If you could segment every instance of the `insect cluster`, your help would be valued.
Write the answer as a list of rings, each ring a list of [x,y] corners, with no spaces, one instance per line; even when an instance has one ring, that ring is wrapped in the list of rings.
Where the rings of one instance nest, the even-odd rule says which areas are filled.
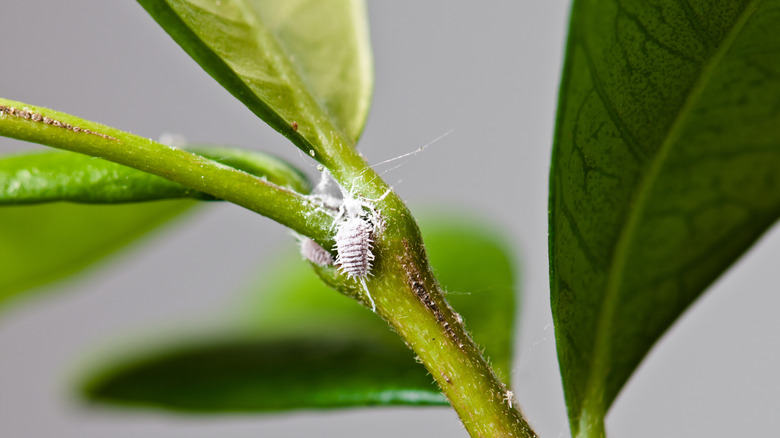
[[[337,254],[335,261],[328,251],[309,239],[304,239],[301,243],[301,253],[306,259],[320,266],[326,266],[334,264],[339,266],[339,270],[349,278],[354,279],[361,284],[372,307],[372,311],[376,312],[376,306],[366,284],[366,278],[371,272],[372,263],[375,258],[373,251],[374,237],[381,227],[381,219],[374,206],[374,201],[354,196],[350,192],[335,182],[328,172],[324,169],[321,181],[315,189],[312,198],[321,207],[334,216],[333,227],[336,228],[334,249]],[[329,192],[331,185],[337,185],[340,192],[340,198]]]

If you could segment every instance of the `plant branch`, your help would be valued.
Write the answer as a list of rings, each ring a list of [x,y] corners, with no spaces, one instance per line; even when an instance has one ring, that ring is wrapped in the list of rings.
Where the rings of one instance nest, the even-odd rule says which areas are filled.
[[[101,158],[159,176],[247,208],[282,224],[325,245],[332,245],[331,217],[309,201],[306,197],[289,189],[283,188],[247,173],[195,154],[60,112],[0,98],[0,135],[41,144]]]
[[[362,167],[337,169],[334,175],[341,175],[340,184],[351,184],[351,195],[377,200],[375,207],[384,225],[374,238],[374,266],[366,284],[376,305],[376,311],[404,340],[431,374],[451,403],[472,437],[537,437],[516,406],[513,394],[497,377],[466,330],[461,318],[449,305],[431,270],[419,229],[410,212],[401,200],[364,162]],[[318,274],[330,286],[368,305],[366,294],[358,283],[340,274],[332,267],[314,267]],[[353,176],[346,179],[342,175]]]
[[[354,196],[373,202],[384,225],[375,236],[375,264],[367,285],[376,304],[377,312],[409,345],[429,371],[451,403],[472,437],[537,437],[515,405],[513,395],[494,373],[467,332],[459,315],[449,306],[430,268],[417,224],[402,201],[368,165],[358,152],[336,134],[329,143],[325,161],[334,177]],[[38,143],[102,158],[156,175],[242,206],[279,222],[317,241],[326,248],[332,247],[332,218],[299,193],[269,183],[249,174],[194,154],[62,113],[0,98],[0,135]],[[362,300],[364,295],[354,282],[330,268],[321,268],[317,271],[325,281],[343,292]]]

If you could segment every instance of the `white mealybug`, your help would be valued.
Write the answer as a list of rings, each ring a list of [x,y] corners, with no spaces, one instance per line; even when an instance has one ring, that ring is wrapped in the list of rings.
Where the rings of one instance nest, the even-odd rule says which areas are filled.
[[[371,305],[372,311],[376,311],[376,305],[367,287],[366,278],[371,273],[371,263],[374,259],[373,248],[373,240],[379,228],[379,216],[374,207],[373,203],[353,195],[335,181],[327,170],[323,168],[321,181],[314,190],[314,197],[320,206],[334,216],[333,226],[336,230],[334,237],[335,244],[334,249],[337,253],[335,264],[339,266],[341,272],[349,278],[357,280],[362,286]],[[340,197],[333,193],[337,186]]]
[[[337,252],[336,264],[340,266],[340,271],[349,278],[354,278],[360,282],[372,307],[372,311],[376,312],[376,306],[366,284],[366,278],[371,272],[371,263],[374,259],[372,242],[373,225],[358,215],[340,222],[335,237],[335,248]]]
[[[338,253],[336,264],[340,265],[340,270],[350,278],[354,278],[359,279],[364,278],[370,273],[371,267],[371,263],[374,259],[372,242],[372,227],[367,221],[360,217],[353,217],[341,223],[334,238],[336,242],[335,247]]]
[[[356,194],[339,184],[324,166],[317,166],[321,174],[321,179],[309,197],[310,202],[334,218],[332,228],[336,228],[334,249],[337,253],[335,263],[348,278],[355,279],[361,284],[372,307],[372,311],[376,312],[376,306],[367,286],[366,277],[371,274],[371,263],[375,260],[373,243],[384,227],[380,213],[376,208],[376,203],[381,202],[393,190],[389,187],[386,192],[377,199],[369,199]],[[450,133],[451,130],[412,152],[378,163],[371,168],[416,154]],[[363,178],[365,172],[361,172],[353,181]],[[393,169],[388,169],[377,177]],[[314,157],[314,150],[310,153]]]
[[[301,255],[307,260],[318,266],[324,267],[333,264],[334,260],[330,253],[310,238],[303,238],[300,242],[300,247]]]
[[[373,238],[377,228],[378,216],[371,205],[367,206],[370,210],[366,213],[363,209],[363,202],[354,199],[345,190],[343,203],[335,220],[337,231],[334,237],[335,243],[334,248],[337,252],[336,264],[340,266],[340,271],[349,278],[353,278],[360,282],[372,307],[372,311],[376,312],[376,305],[367,287],[366,278],[371,273],[371,263],[374,259],[373,248]]]
[[[373,244],[375,238],[382,228],[382,222],[381,217],[375,207],[375,203],[380,201],[389,194],[389,189],[380,199],[372,200],[354,195],[340,185],[332,178],[327,170],[323,169],[322,179],[315,189],[311,199],[323,209],[334,217],[333,226],[336,230],[334,237],[335,242],[334,249],[337,253],[335,264],[339,266],[340,271],[349,278],[358,281],[362,286],[371,305],[372,311],[376,312],[376,305],[368,289],[366,278],[371,272],[372,262],[375,258],[373,251]],[[334,185],[338,187],[341,197],[337,198],[332,189]]]

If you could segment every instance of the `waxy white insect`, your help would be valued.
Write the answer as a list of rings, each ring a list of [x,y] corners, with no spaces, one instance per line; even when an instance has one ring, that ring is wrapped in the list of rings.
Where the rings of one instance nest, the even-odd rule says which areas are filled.
[[[339,270],[349,278],[358,281],[362,286],[371,305],[372,311],[376,312],[376,305],[369,291],[366,280],[371,271],[372,263],[375,258],[373,251],[374,239],[382,227],[381,217],[375,207],[375,203],[381,201],[389,192],[385,193],[382,197],[376,200],[371,200],[352,195],[350,191],[339,185],[326,170],[322,170],[322,178],[314,191],[312,198],[319,206],[334,216],[333,227],[336,228],[334,249],[337,254],[335,264],[339,266]],[[334,185],[338,186],[342,198],[336,197],[334,193],[329,193],[329,189]]]
[[[356,195],[339,184],[323,166],[317,166],[321,173],[321,178],[310,197],[315,204],[334,217],[333,225],[336,229],[334,250],[338,253],[334,263],[339,266],[340,271],[349,278],[358,281],[362,286],[374,312],[376,311],[376,305],[369,291],[366,280],[371,273],[372,263],[375,259],[373,243],[383,227],[382,218],[375,206],[393,190],[389,188],[379,199],[369,199]],[[414,151],[373,165],[374,167],[414,155],[450,133],[451,130]],[[309,248],[304,249],[305,239],[301,247],[302,255],[314,263],[320,254],[325,259],[324,255]],[[339,198],[334,187],[338,187]],[[322,249],[329,256],[331,255]]]
[[[372,252],[373,246],[372,234],[373,232],[372,226],[369,222],[358,216],[345,221],[341,223],[334,238],[336,243],[334,248],[337,252],[336,264],[340,265],[340,270],[350,278],[360,279],[368,276],[371,270],[371,262],[375,259]]]
[[[300,242],[300,250],[303,257],[316,265],[322,267],[331,265],[334,261],[332,255],[318,244],[311,239],[303,237]]]
[[[357,217],[342,222],[334,238],[336,242],[335,247],[337,253],[336,264],[340,266],[339,270],[349,278],[355,279],[362,285],[374,313],[376,310],[376,305],[368,289],[366,278],[370,274],[372,262],[375,258],[373,254],[372,225],[361,217]]]

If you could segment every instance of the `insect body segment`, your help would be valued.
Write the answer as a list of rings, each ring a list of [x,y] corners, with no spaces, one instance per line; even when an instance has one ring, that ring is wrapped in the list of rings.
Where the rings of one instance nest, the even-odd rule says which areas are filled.
[[[371,267],[371,262],[375,259],[372,252],[373,246],[371,225],[365,220],[359,216],[348,219],[341,223],[335,236],[335,248],[338,254],[336,261],[340,266],[340,270],[350,278],[361,278],[365,277],[370,273]]]
[[[371,272],[371,263],[375,258],[372,251],[373,247],[372,233],[374,228],[368,221],[359,216],[353,216],[340,223],[335,238],[335,248],[337,252],[336,264],[340,266],[340,271],[349,278],[354,278],[360,282],[372,307],[372,311],[376,312],[376,305],[367,287],[366,278]]]

